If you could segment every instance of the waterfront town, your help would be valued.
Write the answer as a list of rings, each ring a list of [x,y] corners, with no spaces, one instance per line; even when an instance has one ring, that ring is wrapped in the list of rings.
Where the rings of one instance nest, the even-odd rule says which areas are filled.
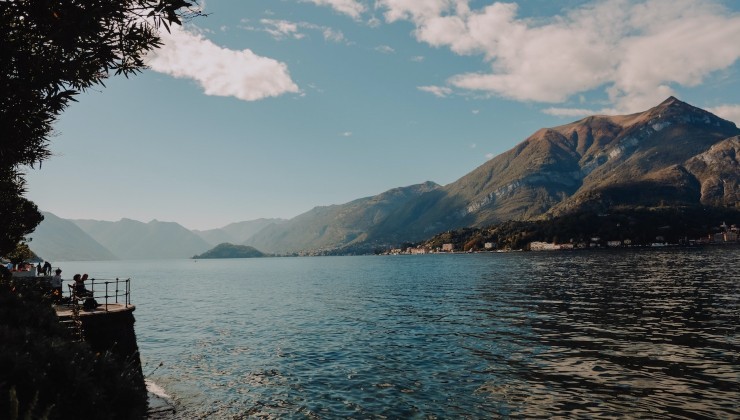
[[[565,243],[538,241],[531,241],[522,249],[515,249],[499,247],[497,243],[491,241],[483,242],[482,249],[449,242],[442,243],[441,246],[430,246],[425,243],[419,245],[402,248],[394,248],[382,253],[386,255],[410,255],[444,253],[502,252],[517,251],[547,251],[610,248],[650,247],[654,248],[674,246],[692,246],[740,244],[740,227],[736,224],[729,225],[725,221],[710,233],[697,238],[682,237],[677,241],[669,241],[663,236],[657,235],[651,243],[638,243],[629,238],[621,239],[603,238],[595,235],[586,241],[569,241]]]

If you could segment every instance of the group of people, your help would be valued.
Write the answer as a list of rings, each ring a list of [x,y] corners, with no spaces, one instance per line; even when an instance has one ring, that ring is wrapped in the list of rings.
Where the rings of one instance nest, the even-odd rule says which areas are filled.
[[[75,274],[73,277],[74,283],[73,287],[73,292],[78,298],[85,297],[92,297],[93,293],[85,287],[85,282],[88,278],[88,274]],[[52,294],[61,297],[62,293],[63,280],[61,275],[62,271],[61,269],[56,269],[55,274],[51,279]]]
[[[43,265],[39,262],[36,268],[37,274],[37,276],[44,276],[51,275],[52,270],[52,266],[50,262],[49,261],[45,261]]]
[[[49,261],[45,261],[42,266],[41,261],[34,267],[33,263],[28,263],[24,262],[16,264],[9,262],[4,266],[8,271],[13,272],[26,272],[35,271],[37,276],[46,276],[51,275],[52,271],[52,266]]]

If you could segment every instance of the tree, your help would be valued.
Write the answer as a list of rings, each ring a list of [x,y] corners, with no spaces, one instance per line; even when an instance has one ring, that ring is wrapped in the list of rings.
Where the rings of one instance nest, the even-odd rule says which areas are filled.
[[[26,243],[19,243],[14,250],[7,255],[8,260],[12,263],[16,265],[21,264],[30,260],[36,256]]]
[[[77,94],[102,83],[111,74],[131,75],[143,70],[145,54],[160,45],[159,29],[199,14],[187,0],[0,0],[0,256],[28,249],[22,240],[44,219],[34,204],[25,198],[24,167],[39,165],[50,157],[49,140],[55,121]],[[88,418],[142,418],[146,411],[146,392],[140,373],[117,363],[106,354],[94,354],[82,344],[71,342],[60,329],[55,315],[47,303],[35,301],[27,291],[20,292],[6,280],[0,280],[0,365],[4,366],[0,375],[0,417],[19,413],[25,417],[67,418],[73,415]],[[90,403],[79,407],[71,405],[80,400]],[[14,255],[15,261],[24,256]]]
[[[43,217],[39,212],[35,204],[23,197],[24,189],[24,181],[13,168],[0,168],[0,256],[4,256],[13,251],[26,234],[31,233],[38,224],[42,221]]]
[[[160,46],[159,30],[199,14],[190,0],[0,0],[0,130],[2,137],[0,152],[0,255],[7,253],[40,223],[42,217],[35,205],[23,197],[25,183],[22,167],[39,165],[51,155],[48,145],[53,125],[59,115],[77,94],[102,83],[111,73],[128,77],[145,68],[144,57],[149,51]]]

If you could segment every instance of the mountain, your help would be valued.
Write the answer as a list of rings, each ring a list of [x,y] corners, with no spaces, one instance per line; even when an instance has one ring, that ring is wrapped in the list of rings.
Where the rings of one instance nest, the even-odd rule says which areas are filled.
[[[594,116],[554,128],[541,129],[512,149],[490,160],[455,182],[424,194],[409,202],[372,228],[367,234],[368,241],[414,241],[450,229],[481,226],[508,220],[531,220],[586,210],[601,211],[616,206],[658,206],[714,205],[737,206],[740,171],[737,161],[737,137],[740,131],[733,123],[671,97],[656,107],[642,113],[620,116]]]
[[[738,161],[740,157],[740,136],[736,136],[715,144],[708,150],[688,160],[683,167],[699,181],[700,193],[700,201],[705,204],[730,207],[740,202],[740,189],[737,180],[740,165]]]
[[[287,220],[278,218],[268,219],[262,218],[254,220],[232,223],[221,228],[208,230],[194,230],[192,231],[213,246],[223,243],[243,243],[256,233],[265,227],[274,224],[280,224]]]
[[[192,257],[195,259],[207,259],[230,258],[256,258],[266,256],[262,252],[250,246],[236,245],[228,243],[222,243],[202,254]]]
[[[307,250],[325,250],[346,247],[364,243],[367,238],[367,232],[407,203],[426,193],[431,193],[440,186],[432,182],[393,189],[375,196],[361,198],[345,204],[317,207],[290,220],[279,224],[275,223],[263,228],[243,243],[271,253],[292,253]]]
[[[212,246],[215,246],[222,243],[233,243],[238,242],[233,236],[221,228],[216,229],[202,230],[193,230],[191,231],[197,235]]]
[[[79,261],[102,260],[115,260],[116,258],[110,251],[87,234],[72,222],[58,217],[52,213],[42,212],[44,219],[30,236],[31,240],[29,244],[31,248],[39,257],[49,261]]]
[[[75,224],[121,259],[151,259],[188,258],[209,249],[211,245],[194,233],[174,222],[163,222],[155,220],[146,223],[124,218],[117,222],[88,220],[72,220]]]
[[[512,149],[490,160],[456,181],[443,187],[431,182],[393,189],[375,196],[358,199],[345,204],[317,207],[290,220],[266,219],[231,224],[219,229],[191,232],[178,224],[153,221],[147,224],[126,219],[116,222],[74,221],[81,229],[119,258],[185,258],[205,251],[217,243],[239,243],[275,254],[367,252],[377,247],[427,239],[441,232],[467,227],[482,227],[504,221],[534,221],[575,214],[605,214],[614,209],[689,208],[704,206],[740,208],[740,130],[735,124],[671,97],[645,112],[616,116],[596,115],[557,127],[540,129]],[[43,256],[44,250],[31,247]],[[75,237],[69,234],[71,247]]]

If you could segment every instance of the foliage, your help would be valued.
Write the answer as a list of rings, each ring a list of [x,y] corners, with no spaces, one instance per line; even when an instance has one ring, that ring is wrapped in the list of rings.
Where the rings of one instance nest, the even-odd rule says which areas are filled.
[[[50,156],[49,141],[55,121],[76,95],[103,82],[112,73],[127,76],[137,73],[145,67],[143,59],[147,52],[161,45],[157,30],[198,14],[190,10],[192,3],[187,0],[0,0],[0,134],[0,255],[11,253],[27,234],[31,233],[43,218],[35,205],[24,197],[25,187],[23,167],[39,165]],[[0,418],[24,416],[28,418],[143,418],[147,409],[146,393],[140,372],[135,365],[122,362],[109,353],[93,353],[86,344],[71,341],[60,327],[55,314],[40,292],[27,285],[4,278],[0,283]]]
[[[24,189],[24,181],[12,168],[0,167],[0,222],[0,257],[14,250],[17,244],[27,235],[32,232],[43,219],[35,204],[23,197]],[[3,140],[0,144],[0,149],[2,149],[5,139],[4,133]]]
[[[26,243],[19,243],[13,251],[7,254],[6,257],[14,264],[19,264],[27,261],[34,258],[35,254],[31,250]]]
[[[32,418],[46,417],[50,419],[69,418],[143,418],[147,409],[146,391],[137,369],[131,364],[119,360],[109,353],[93,353],[85,343],[71,341],[66,332],[60,325],[53,310],[40,290],[32,283],[23,283],[0,280],[0,340],[3,344],[0,348],[0,406],[0,418],[13,418],[14,412]]]
[[[143,58],[147,52],[159,46],[158,27],[181,23],[181,19],[199,13],[189,11],[191,4],[188,0],[123,0],[119,1],[89,0],[60,1],[56,0],[0,0],[0,128],[4,140],[0,144],[0,219],[4,222],[0,228],[0,255],[9,252],[22,237],[32,231],[42,219],[35,205],[24,198],[24,178],[20,167],[39,165],[51,155],[48,145],[53,125],[57,117],[80,92],[102,83],[111,72],[128,76],[145,68]]]
[[[585,211],[570,214],[548,220],[534,221],[510,221],[484,228],[467,228],[441,233],[421,244],[431,249],[440,248],[445,243],[453,243],[456,249],[479,251],[486,242],[493,242],[498,249],[524,249],[531,241],[541,241],[557,243],[589,243],[592,238],[599,237],[600,241],[629,239],[633,245],[649,245],[659,237],[670,243],[680,243],[687,239],[696,239],[705,237],[723,222],[734,223],[740,220],[740,210],[722,207],[676,207],[654,208],[612,208],[608,213]]]
[[[202,254],[192,257],[195,259],[204,259],[227,258],[247,258],[264,257],[265,254],[250,246],[238,245],[227,243],[221,243],[212,249]]]

